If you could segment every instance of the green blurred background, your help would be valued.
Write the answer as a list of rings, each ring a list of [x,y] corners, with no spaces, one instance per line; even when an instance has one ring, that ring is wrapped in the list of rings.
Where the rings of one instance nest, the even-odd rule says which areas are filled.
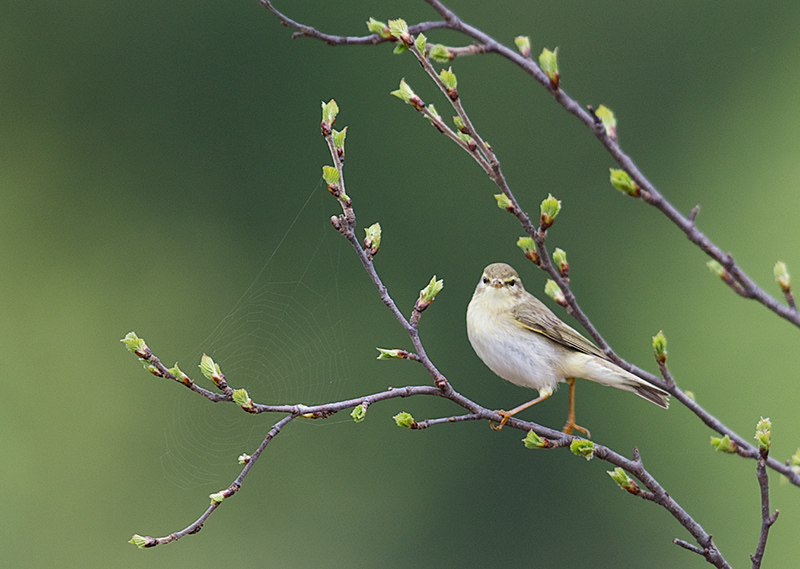
[[[214,356],[233,383],[264,403],[316,403],[429,380],[420,365],[375,361],[375,347],[410,347],[343,239],[327,223],[338,207],[320,182],[320,168],[331,161],[318,129],[320,101],[335,98],[342,109],[337,126],[348,125],[346,176],[361,227],[380,220],[385,238],[376,264],[397,303],[408,313],[419,290],[435,273],[447,286],[421,322],[428,353],[460,392],[491,408],[510,408],[534,394],[498,380],[475,356],[466,339],[463,313],[482,268],[491,261],[512,262],[532,292],[541,291],[545,278],[515,248],[519,224],[493,204],[496,190],[475,164],[389,93],[403,76],[425,100],[447,106],[410,56],[392,56],[390,46],[349,48],[296,39],[256,2],[82,2],[54,3],[3,2],[0,41],[0,230],[4,396],[0,405],[0,558],[7,567],[216,567],[255,560],[260,567],[491,566],[516,567],[701,567],[702,559],[671,544],[672,538],[692,539],[664,510],[622,493],[604,473],[610,466],[562,452],[525,451],[517,431],[492,432],[485,423],[452,425],[416,432],[395,428],[391,416],[404,409],[420,419],[459,412],[446,402],[415,399],[376,404],[358,426],[345,413],[323,422],[296,421],[271,444],[237,496],[216,512],[199,535],[143,552],[126,543],[132,533],[164,535],[189,525],[238,473],[237,455],[254,449],[277,416],[248,416],[229,405],[213,405],[174,384],[149,376],[117,340],[134,329],[168,365],[177,359],[192,376],[203,350]],[[508,45],[519,34],[530,35],[534,51],[558,45],[563,87],[583,104],[608,104],[620,120],[620,140],[651,180],[684,212],[701,203],[698,224],[766,289],[780,295],[770,273],[777,258],[800,274],[799,137],[800,5],[791,3],[487,2],[453,0],[452,9]],[[748,437],[761,415],[773,418],[773,456],[786,460],[800,445],[798,330],[757,304],[738,298],[705,268],[706,258],[656,211],[615,191],[607,181],[611,160],[589,133],[522,72],[496,56],[455,60],[461,98],[483,136],[493,144],[519,200],[533,213],[549,191],[562,200],[563,210],[548,242],[569,252],[573,289],[593,321],[622,357],[654,371],[649,338],[663,328],[675,378],[727,424]],[[761,524],[754,463],[712,451],[707,427],[677,403],[666,413],[630,395],[584,382],[578,391],[578,417],[598,441],[626,454],[637,444],[650,471],[709,532],[734,566],[748,566]],[[367,18],[436,19],[424,2],[278,2],[289,15],[332,32],[363,35]],[[771,476],[772,502],[782,513],[770,536],[766,564],[791,566],[800,522],[800,491]],[[565,390],[524,416],[555,427],[564,424]],[[463,43],[456,35],[432,32],[430,42]]]

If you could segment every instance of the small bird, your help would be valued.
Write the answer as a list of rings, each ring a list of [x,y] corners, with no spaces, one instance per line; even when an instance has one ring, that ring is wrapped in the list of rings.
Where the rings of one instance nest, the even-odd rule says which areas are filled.
[[[577,429],[590,437],[589,431],[575,423],[574,401],[575,379],[581,378],[634,393],[663,408],[668,408],[669,393],[624,370],[610,360],[599,348],[561,320],[539,300],[525,290],[517,272],[509,265],[495,262],[485,268],[467,309],[467,332],[472,347],[487,367],[500,377],[514,384],[539,390],[538,397],[509,411],[497,411],[503,418],[496,430],[500,430],[510,418],[519,412],[551,396],[561,381],[569,384],[569,413],[563,432],[568,434]]]

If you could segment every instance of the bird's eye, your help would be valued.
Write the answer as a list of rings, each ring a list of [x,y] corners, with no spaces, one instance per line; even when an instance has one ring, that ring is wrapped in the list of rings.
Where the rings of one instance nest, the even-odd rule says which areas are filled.
[[[507,282],[509,286],[513,287],[516,285],[517,281],[515,279],[511,279],[507,281]]]
[[[488,284],[489,282],[489,278],[485,276],[482,278],[482,282],[485,284]]]

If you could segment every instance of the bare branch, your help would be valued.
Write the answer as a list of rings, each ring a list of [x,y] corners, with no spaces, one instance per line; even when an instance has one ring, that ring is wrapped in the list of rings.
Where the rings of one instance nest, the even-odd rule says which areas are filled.
[[[761,451],[760,455],[757,461],[757,477],[760,489],[761,503],[761,515],[762,519],[760,535],[755,553],[751,555],[752,569],[759,569],[761,566],[768,536],[770,528],[777,520],[779,513],[777,509],[771,515],[770,510],[769,485],[768,474],[766,468],[766,461],[768,454],[768,448]]]

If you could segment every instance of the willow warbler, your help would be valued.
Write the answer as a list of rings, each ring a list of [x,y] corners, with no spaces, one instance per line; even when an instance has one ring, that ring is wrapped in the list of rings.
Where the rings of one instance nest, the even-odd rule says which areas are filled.
[[[566,434],[576,429],[590,436],[589,431],[575,424],[574,401],[574,378],[583,378],[605,385],[632,392],[663,408],[668,408],[668,393],[621,368],[611,361],[599,348],[561,320],[539,300],[525,290],[516,271],[509,264],[495,263],[486,267],[467,308],[467,331],[472,347],[484,363],[497,375],[514,384],[539,390],[538,397],[509,411],[497,411],[503,418],[497,431],[515,414],[551,396],[560,382],[566,382],[570,389],[568,420],[563,429]]]

